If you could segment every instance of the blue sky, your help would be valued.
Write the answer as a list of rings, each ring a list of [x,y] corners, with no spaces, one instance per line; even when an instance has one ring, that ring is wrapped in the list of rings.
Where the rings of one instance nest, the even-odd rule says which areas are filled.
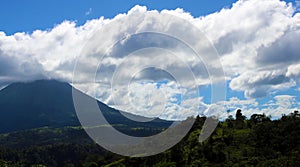
[[[45,1],[35,0],[25,1],[13,0],[7,1],[1,2],[0,11],[0,15],[1,25],[0,30],[6,32],[7,34],[11,34],[22,31],[29,32],[38,29],[44,30],[53,27],[53,25],[58,24],[65,20],[76,20],[79,25],[84,24],[87,20],[102,17],[111,18],[120,13],[125,13],[136,5],[146,6],[150,9],[156,9],[158,10],[182,8],[189,12],[195,17],[205,15],[219,10],[226,6],[230,7],[235,0],[213,0],[209,1],[203,0],[191,0],[187,1],[181,0],[139,0],[103,0],[105,1],[90,0],[82,1],[84,0],[65,1],[53,0]],[[87,13],[91,8],[91,13]]]
[[[299,7],[300,1],[288,0],[284,2],[292,2],[293,8],[276,0],[270,1],[249,0],[249,2],[244,0],[214,0],[210,1],[204,0],[192,0],[188,1],[180,0],[139,0],[81,1],[77,0],[71,1],[60,1],[56,0],[42,1],[38,0],[24,1],[1,1],[0,15],[0,88],[14,81],[21,81],[46,77],[63,80],[70,82],[75,60],[73,56],[81,52],[79,45],[84,43],[91,29],[98,28],[108,20],[112,21],[116,20],[115,16],[119,14],[129,15],[130,12],[137,11],[140,16],[151,10],[172,12],[192,22],[204,31],[209,39],[220,54],[226,75],[227,103],[229,109],[243,108],[248,116],[255,112],[263,112],[270,114],[280,115],[281,110],[290,111],[300,106],[299,90],[300,64],[298,45],[300,34]],[[202,83],[199,90],[202,99],[187,99],[189,110],[194,110],[210,107],[210,86]],[[163,88],[170,94],[168,95],[174,103],[179,104],[174,98],[178,98],[177,88],[170,82],[164,82],[158,81],[159,87],[152,82],[142,84],[158,94],[158,89]],[[109,104],[113,101],[109,95],[109,91],[95,93],[99,99]],[[143,103],[143,90],[133,89],[136,94],[132,97],[139,103]],[[130,25],[139,24],[127,18],[123,18],[129,23],[123,25],[126,31],[130,32]],[[90,85],[76,85],[83,91],[91,94]],[[107,35],[111,33],[117,36],[122,34],[114,30],[108,30]],[[180,115],[172,114],[169,118],[180,119]],[[172,106],[174,111],[179,112],[178,106]],[[107,62],[116,64],[118,56],[114,62],[108,59]],[[135,45],[137,41],[132,40],[130,46]],[[111,71],[107,71],[103,76],[109,76]],[[198,108],[196,104],[200,100],[202,105]],[[104,64],[105,68],[110,69],[109,64]],[[170,11],[178,8],[184,11]],[[124,110],[129,106],[125,98],[126,104]],[[218,110],[227,110],[219,106]],[[141,74],[149,77],[150,73]],[[234,8],[233,3],[238,3]],[[102,15],[106,20],[101,20]],[[92,18],[95,22],[89,22]],[[141,88],[141,84],[135,86]],[[119,23],[115,23],[117,28]],[[123,95],[118,98],[123,99]],[[200,68],[201,65],[195,67]]]

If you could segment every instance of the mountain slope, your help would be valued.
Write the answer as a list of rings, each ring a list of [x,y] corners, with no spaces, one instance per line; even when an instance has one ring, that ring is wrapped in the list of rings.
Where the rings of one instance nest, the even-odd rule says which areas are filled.
[[[15,83],[8,86],[0,91],[0,133],[4,133],[14,131],[36,128],[46,126],[52,127],[75,126],[80,125],[75,112],[72,96],[72,86],[67,83],[54,80],[39,80],[34,82],[22,83]],[[98,105],[109,123],[114,124],[122,125],[124,131],[124,126],[130,128],[138,127],[147,128],[160,128],[160,129],[168,127],[173,122],[156,119],[150,122],[135,122],[123,116],[120,111],[111,108],[103,103],[98,101]],[[77,90],[76,91],[89,100],[93,100],[90,97]],[[140,117],[131,114],[131,117]]]

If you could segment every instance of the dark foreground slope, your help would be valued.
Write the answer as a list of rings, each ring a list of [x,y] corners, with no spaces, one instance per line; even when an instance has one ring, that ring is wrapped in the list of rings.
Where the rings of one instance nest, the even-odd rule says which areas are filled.
[[[202,143],[197,142],[205,118],[198,118],[189,134],[179,143],[171,149],[154,156],[142,158],[132,158],[119,156],[106,151],[92,142],[86,135],[82,129],[73,127],[63,128],[44,128],[0,135],[0,166],[29,166],[38,164],[41,166],[80,166],[95,167],[99,166],[112,167],[123,167],[127,166],[142,167],[174,167],[229,166],[227,167],[236,166],[263,166],[283,166],[296,167],[300,166],[300,115],[294,113],[277,120],[272,120],[262,115],[255,116],[248,120],[243,121],[230,119],[220,123],[215,131],[209,139]]]
[[[37,128],[46,126],[51,127],[78,126],[80,125],[75,112],[72,96],[72,87],[70,84],[53,80],[41,80],[37,81],[24,83],[15,83],[8,86],[0,91],[0,133],[4,133],[9,132]],[[162,129],[168,127],[172,122],[156,119],[150,122],[135,122],[123,116],[122,111],[116,110],[98,101],[98,104],[103,114],[110,124],[116,125],[122,129],[120,130],[128,131],[129,128],[143,128]],[[75,89],[76,92],[86,99],[93,100],[92,98]],[[131,117],[138,117],[140,116],[131,115]],[[144,134],[136,134],[138,136]],[[153,133],[156,133],[154,129]]]

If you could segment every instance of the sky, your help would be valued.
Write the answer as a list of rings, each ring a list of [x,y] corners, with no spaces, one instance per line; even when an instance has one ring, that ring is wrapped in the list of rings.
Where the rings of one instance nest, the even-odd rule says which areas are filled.
[[[221,118],[227,117],[228,113],[234,115],[234,111],[238,108],[242,109],[244,114],[248,117],[255,113],[264,113],[276,118],[289,113],[299,108],[300,102],[299,92],[300,60],[300,50],[298,46],[300,42],[300,18],[299,9],[300,1],[258,0],[218,0],[206,1],[202,0],[186,1],[181,0],[125,1],[118,0],[106,1],[40,1],[36,0],[26,1],[11,1],[0,2],[0,88],[13,82],[30,81],[40,79],[57,79],[68,82],[84,92],[118,109],[145,116],[176,120],[196,115],[217,115]]]
[[[182,8],[189,12],[194,16],[198,17],[204,15],[217,11],[225,7],[230,7],[235,0],[226,0],[222,1],[218,0],[207,1],[203,0],[191,0],[187,1],[179,0],[166,0],[162,1],[158,0],[131,0],[127,1],[119,0],[106,0],[102,1],[90,0],[82,1],[84,0],[64,1],[55,0],[51,1],[43,1],[35,0],[25,1],[14,0],[10,1],[1,2],[0,10],[0,14],[1,25],[0,30],[5,31],[8,35],[18,32],[31,32],[37,29],[45,30],[51,28],[56,24],[59,24],[65,20],[76,21],[78,25],[82,25],[88,20],[98,18],[103,15],[106,18],[112,18],[118,14],[127,12],[136,5],[145,6],[149,9],[154,9],[158,10]]]

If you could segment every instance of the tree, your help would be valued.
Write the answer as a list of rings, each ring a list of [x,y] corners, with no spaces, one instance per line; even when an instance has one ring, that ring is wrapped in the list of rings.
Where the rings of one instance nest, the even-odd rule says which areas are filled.
[[[231,115],[230,114],[226,120],[228,129],[229,128],[233,128],[233,123],[232,123],[234,120],[233,116]]]
[[[239,121],[244,121],[246,117],[242,115],[242,110],[240,109],[238,109],[236,113],[236,120]]]
[[[242,114],[242,110],[240,109],[238,109],[236,113],[236,125],[238,129],[243,129],[244,127],[244,120],[247,118]]]
[[[8,162],[5,161],[0,159],[0,167],[8,167]]]
[[[269,115],[268,117],[264,114],[253,114],[252,116],[251,114],[250,121],[251,122],[255,124],[255,125],[260,122],[270,121],[271,120]]]
[[[300,116],[299,111],[295,110],[294,113],[291,114],[293,119],[294,119]]]

